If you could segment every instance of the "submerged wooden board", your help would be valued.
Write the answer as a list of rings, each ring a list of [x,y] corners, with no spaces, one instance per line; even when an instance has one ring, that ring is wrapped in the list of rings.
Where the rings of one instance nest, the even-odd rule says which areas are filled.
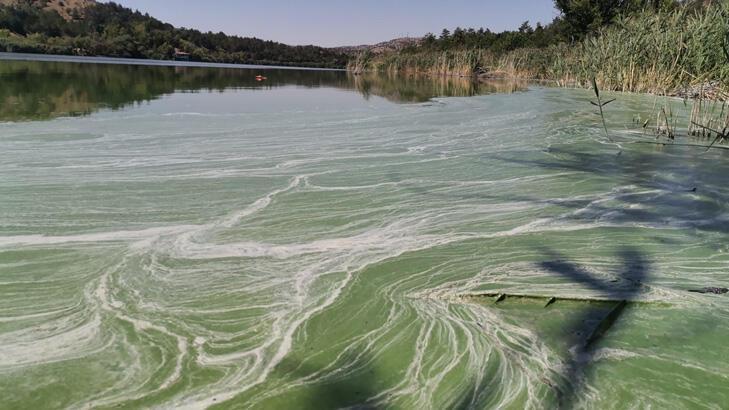
[[[587,339],[585,343],[585,347],[589,347],[602,338],[604,334],[608,331],[617,320],[625,309],[627,305],[627,301],[623,300],[616,305],[603,319],[593,331]]]
[[[509,293],[499,292],[487,292],[483,293],[461,294],[458,297],[465,298],[471,298],[475,299],[484,298],[496,298],[496,303],[500,303],[509,299],[518,299],[540,301],[545,301],[545,308],[559,301],[581,302],[588,303],[622,303],[640,305],[670,305],[670,303],[662,301],[634,300],[620,298],[594,297],[571,297],[567,296],[563,297],[558,296]]]

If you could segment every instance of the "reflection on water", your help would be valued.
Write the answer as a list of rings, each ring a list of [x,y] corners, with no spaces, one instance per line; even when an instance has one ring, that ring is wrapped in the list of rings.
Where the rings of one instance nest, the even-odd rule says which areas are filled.
[[[475,81],[471,78],[442,76],[429,77],[412,75],[374,74],[357,75],[348,74],[355,87],[366,99],[373,95],[383,97],[393,102],[406,103],[424,102],[436,97],[467,97],[495,93],[510,93],[527,90],[527,83],[519,80],[494,80],[487,82]]]
[[[442,77],[432,78],[405,76],[355,75],[345,72],[279,69],[211,68],[189,67],[166,67],[30,61],[0,61],[0,121],[21,121],[50,119],[61,116],[87,115],[101,109],[120,109],[135,104],[154,100],[164,95],[182,91],[220,91],[228,89],[267,89],[286,86],[310,87],[327,87],[360,92],[365,99],[375,95],[397,103],[425,102],[434,97],[469,96],[498,92],[513,92],[526,89],[526,84],[513,82],[479,83],[467,78]],[[263,73],[268,79],[261,83],[254,78]]]

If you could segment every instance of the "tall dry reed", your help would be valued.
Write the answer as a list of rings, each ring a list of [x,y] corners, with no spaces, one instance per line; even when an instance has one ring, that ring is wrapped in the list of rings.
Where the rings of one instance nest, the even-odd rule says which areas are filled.
[[[713,4],[701,12],[682,8],[670,13],[647,13],[623,18],[581,42],[569,45],[561,44],[539,49],[519,49],[500,55],[484,50],[454,50],[442,51],[422,49],[412,51],[377,55],[365,54],[350,62],[350,70],[366,71],[404,72],[437,75],[452,75],[467,76],[488,72],[507,77],[554,80],[558,85],[590,87],[593,76],[601,89],[616,91],[649,92],[659,94],[670,94],[681,88],[714,80],[729,88],[729,0]]]

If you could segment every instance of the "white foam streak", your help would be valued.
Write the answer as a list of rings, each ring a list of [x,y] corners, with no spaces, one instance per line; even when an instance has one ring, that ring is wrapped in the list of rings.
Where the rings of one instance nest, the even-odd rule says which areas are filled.
[[[170,235],[182,233],[194,228],[194,225],[181,225],[177,226],[155,228],[133,231],[120,231],[61,236],[30,235],[20,236],[10,236],[0,237],[0,247],[20,247],[39,246],[60,245],[82,243],[115,242],[132,242],[152,239],[165,235]]]

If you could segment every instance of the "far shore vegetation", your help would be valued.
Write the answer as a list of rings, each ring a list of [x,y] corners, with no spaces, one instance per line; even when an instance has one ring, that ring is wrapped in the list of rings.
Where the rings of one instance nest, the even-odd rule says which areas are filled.
[[[354,73],[375,72],[471,77],[546,80],[561,86],[591,87],[593,78],[602,90],[639,92],[726,100],[729,87],[729,0],[554,0],[560,15],[547,25],[525,22],[516,30],[497,33],[483,28],[457,28],[427,35],[403,48],[346,53],[342,50],[310,46],[290,46],[275,42],[175,27],[149,16],[111,2],[39,0],[0,0],[0,51],[71,55],[120,57],[169,60],[180,57],[194,61],[332,68],[346,68]],[[63,3],[63,13],[57,12]]]
[[[63,16],[50,6],[65,3],[60,1],[53,4],[48,0],[0,0],[0,51],[49,54],[116,57],[146,59],[171,60],[178,54],[193,61],[225,63],[252,64],[331,68],[344,68],[347,62],[347,56],[334,50],[315,46],[294,46],[253,38],[230,36],[223,33],[201,32],[194,29],[178,28],[149,16],[114,3],[84,2],[82,7],[72,8]]]
[[[378,54],[364,52],[349,61],[348,69],[357,72],[367,71],[400,72],[415,74],[528,78],[554,81],[559,85],[590,87],[594,77],[602,90],[645,92],[666,95],[704,96],[714,98],[727,98],[723,92],[729,85],[729,0],[701,0],[685,1],[663,0],[556,0],[555,5],[561,13],[551,24],[533,26],[526,21],[518,30],[494,33],[486,29],[465,29],[445,30],[438,36],[429,33],[419,44],[398,51]]]

